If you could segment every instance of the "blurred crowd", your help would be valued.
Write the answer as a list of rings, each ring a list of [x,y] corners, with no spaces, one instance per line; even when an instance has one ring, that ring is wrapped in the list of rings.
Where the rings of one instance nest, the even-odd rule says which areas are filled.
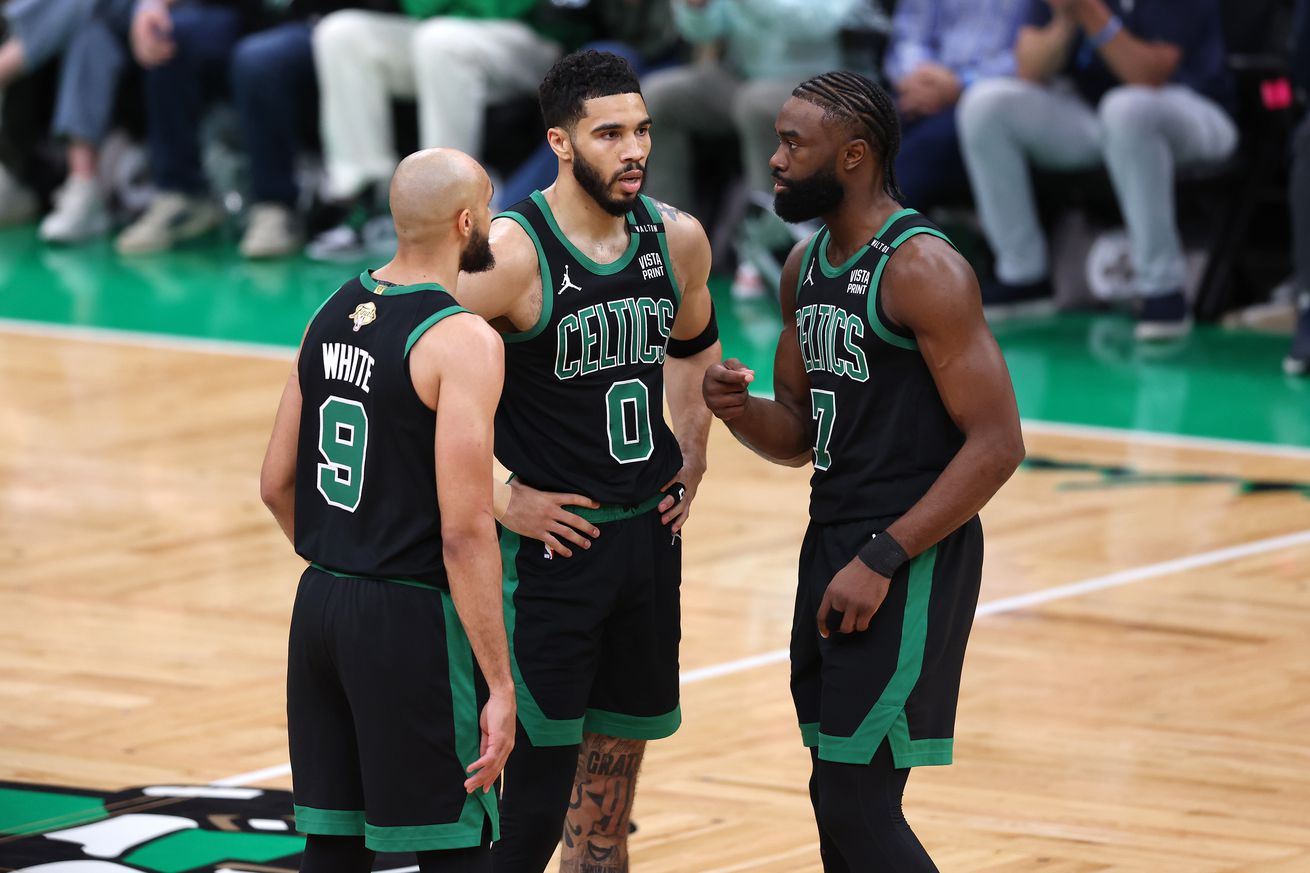
[[[0,225],[35,221],[49,244],[71,245],[109,236],[123,257],[158,253],[227,225],[240,227],[239,251],[247,258],[356,259],[392,247],[384,189],[402,151],[451,146],[482,158],[493,170],[500,205],[509,205],[550,182],[556,167],[531,104],[542,75],[562,53],[585,46],[623,54],[641,74],[657,146],[648,173],[647,194],[701,214],[712,228],[718,269],[733,271],[735,294],[758,294],[776,279],[778,262],[799,234],[772,217],[769,158],[777,146],[773,119],[796,82],[843,66],[880,78],[898,101],[903,134],[894,170],[906,203],[950,226],[980,270],[989,317],[1046,304],[1126,298],[1135,301],[1140,340],[1170,339],[1188,331],[1200,294],[1224,290],[1270,186],[1291,210],[1291,279],[1284,288],[1299,304],[1298,333],[1284,366],[1290,374],[1310,372],[1310,121],[1292,130],[1310,73],[1303,36],[1308,3],[1282,0],[524,0],[0,0]]]

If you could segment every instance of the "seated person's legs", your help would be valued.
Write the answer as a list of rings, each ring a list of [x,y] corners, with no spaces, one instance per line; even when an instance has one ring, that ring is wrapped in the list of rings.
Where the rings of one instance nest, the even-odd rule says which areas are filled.
[[[921,211],[968,197],[969,184],[961,153],[956,123],[956,112],[953,106],[939,113],[902,122],[902,140],[895,166],[897,180],[904,195],[904,205]]]
[[[231,66],[231,87],[250,164],[250,209],[248,227],[238,248],[246,258],[283,256],[298,250],[302,242],[295,210],[298,194],[295,178],[295,160],[300,142],[302,118],[300,107],[309,105],[316,97],[311,24],[297,20],[245,37],[236,47]]]
[[[1289,375],[1310,376],[1310,117],[1301,122],[1294,136],[1292,165],[1288,196],[1292,220],[1292,251],[1298,318],[1292,346],[1284,362],[1284,369]]]
[[[240,33],[241,21],[238,9],[196,5],[171,8],[173,56],[145,73],[144,88],[146,96],[148,148],[153,179],[159,192],[145,214],[120,234],[115,244],[120,254],[143,254],[171,248],[177,243],[203,235],[219,225],[222,217],[219,208],[209,199],[201,162],[198,129],[204,102],[225,82],[228,63]]]
[[[647,177],[646,194],[683,209],[693,209],[691,139],[694,134],[729,135],[733,132],[730,110],[740,87],[741,81],[718,64],[702,63],[663,70],[647,77],[641,84],[646,104],[654,123],[652,138],[652,154]]]
[[[1103,96],[1098,112],[1104,132],[1104,155],[1132,242],[1138,289],[1144,303],[1137,333],[1140,339],[1168,338],[1185,332],[1190,325],[1189,310],[1183,291],[1185,268],[1175,212],[1174,177],[1178,165],[1223,161],[1237,145],[1237,131],[1231,120],[1217,104],[1180,85],[1163,87],[1121,86]]]
[[[959,142],[982,227],[996,257],[996,281],[984,284],[983,303],[993,306],[1010,305],[1050,297],[1050,264],[1029,174],[1029,164],[1052,170],[1076,170],[1096,166],[1100,161],[1100,125],[1091,107],[1073,93],[1014,79],[992,79],[976,83],[964,93],[957,107]]]

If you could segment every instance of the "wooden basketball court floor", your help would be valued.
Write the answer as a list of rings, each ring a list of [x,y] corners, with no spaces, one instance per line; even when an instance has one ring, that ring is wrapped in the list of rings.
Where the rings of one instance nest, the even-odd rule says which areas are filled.
[[[1310,449],[1029,422],[1025,436],[1033,464],[1020,471],[983,514],[987,551],[982,598],[965,669],[953,767],[916,769],[908,785],[906,813],[943,871],[1176,871],[1189,873],[1310,871],[1310,489]],[[257,499],[257,470],[289,356],[258,349],[199,350],[163,343],[40,336],[0,326],[0,376],[6,395],[0,422],[0,779],[106,789],[152,784],[288,785],[283,690],[287,619],[300,564]],[[818,870],[817,843],[805,788],[808,766],[788,697],[785,656],[797,551],[805,523],[806,472],[767,466],[714,426],[709,471],[687,530],[684,585],[684,726],[674,738],[651,745],[637,802],[633,868],[648,873],[787,873]]]

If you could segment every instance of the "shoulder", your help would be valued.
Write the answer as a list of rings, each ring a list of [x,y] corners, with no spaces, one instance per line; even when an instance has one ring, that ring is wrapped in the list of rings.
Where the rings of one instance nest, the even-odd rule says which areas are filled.
[[[414,345],[412,354],[415,364],[437,366],[445,375],[453,372],[474,374],[503,357],[503,344],[499,335],[483,318],[465,309],[442,319],[425,332]]]
[[[514,269],[530,268],[535,270],[538,263],[536,242],[525,227],[508,214],[503,213],[493,218],[488,235],[489,242],[496,259],[496,266],[492,269],[499,270],[503,267]]]
[[[670,251],[670,256],[676,260],[709,251],[709,243],[707,235],[701,223],[690,213],[669,204],[648,197],[646,199],[662,219]]]
[[[883,274],[880,294],[883,306],[892,319],[914,330],[924,322],[949,313],[967,314],[976,309],[981,319],[981,302],[978,281],[970,264],[946,241],[930,234],[920,234],[904,242],[888,261]]]

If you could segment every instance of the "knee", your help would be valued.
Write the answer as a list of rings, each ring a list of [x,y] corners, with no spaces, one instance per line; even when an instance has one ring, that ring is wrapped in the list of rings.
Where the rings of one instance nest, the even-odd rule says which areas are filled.
[[[695,89],[695,76],[691,67],[678,67],[651,74],[641,81],[642,95],[648,110],[653,118],[662,125],[679,127],[676,106],[683,102],[682,96]]]
[[[255,94],[262,88],[285,88],[296,63],[301,57],[308,54],[308,35],[301,33],[295,41],[289,34],[266,32],[252,35],[239,42],[234,52],[231,65],[231,78],[234,91],[239,95],[243,93]]]
[[[772,127],[777,116],[790,91],[781,92],[777,83],[772,81],[754,81],[744,85],[733,102],[731,112],[736,127],[740,130],[757,129],[762,126]]]
[[[360,39],[360,34],[368,31],[367,24],[370,13],[348,9],[331,13],[322,18],[314,28],[312,36],[312,47],[316,57],[331,60],[339,59],[348,54]]]
[[[960,141],[964,144],[984,138],[993,132],[1005,128],[1012,113],[1023,106],[1035,86],[1017,79],[999,78],[979,81],[967,89],[961,97],[956,109],[956,117]]]
[[[448,17],[437,17],[426,21],[414,31],[411,41],[411,46],[416,65],[425,67],[476,64],[485,54],[483,47],[489,36],[488,32],[475,21]]]
[[[1156,130],[1155,121],[1159,116],[1159,93],[1157,89],[1145,86],[1123,85],[1112,89],[1103,97],[1098,107],[1098,116],[1107,139],[1126,138],[1139,138]]]

